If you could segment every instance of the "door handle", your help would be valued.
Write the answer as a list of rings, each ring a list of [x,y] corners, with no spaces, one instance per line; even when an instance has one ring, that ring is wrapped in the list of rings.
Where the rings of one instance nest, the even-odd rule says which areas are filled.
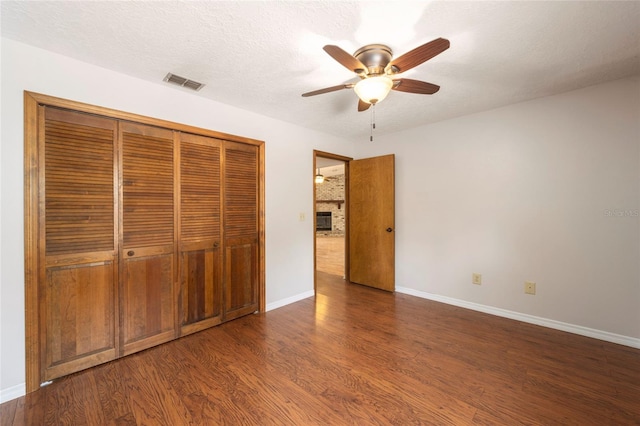
[[[393,231],[394,230],[390,227],[386,229],[386,232],[390,232],[389,233]]]
[[[131,250],[127,252],[127,253],[128,256],[132,256],[136,253],[132,250]]]

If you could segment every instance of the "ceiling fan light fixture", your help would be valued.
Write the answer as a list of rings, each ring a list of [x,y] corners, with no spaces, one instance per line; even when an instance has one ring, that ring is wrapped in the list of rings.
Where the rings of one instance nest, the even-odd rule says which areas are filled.
[[[393,85],[393,81],[388,76],[375,76],[366,78],[360,81],[354,86],[354,90],[360,99],[364,102],[371,104],[375,104],[383,100],[387,96]]]
[[[320,184],[324,182],[324,176],[321,174],[320,173],[319,169],[317,169],[317,173],[315,177],[315,182],[316,184]]]

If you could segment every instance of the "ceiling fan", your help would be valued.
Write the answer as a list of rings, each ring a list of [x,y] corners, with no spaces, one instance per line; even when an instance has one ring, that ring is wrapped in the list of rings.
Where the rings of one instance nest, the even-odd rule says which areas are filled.
[[[321,173],[321,168],[317,168],[317,171],[314,180],[315,183],[319,184],[330,181],[334,180],[334,177],[330,176],[326,176]]]
[[[388,46],[380,44],[372,44],[361,47],[352,56],[336,45],[326,45],[323,49],[340,64],[356,73],[361,80],[355,83],[343,84],[313,91],[302,94],[303,98],[340,90],[353,88],[359,98],[358,111],[365,111],[371,106],[383,100],[391,90],[421,94],[434,94],[439,90],[440,86],[422,81],[403,78],[392,78],[396,75],[413,68],[436,56],[450,47],[449,39],[438,38],[422,45],[394,59],[392,50]]]

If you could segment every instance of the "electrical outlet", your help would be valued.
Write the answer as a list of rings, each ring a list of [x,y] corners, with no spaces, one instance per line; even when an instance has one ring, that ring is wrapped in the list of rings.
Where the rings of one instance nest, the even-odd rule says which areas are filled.
[[[482,281],[482,275],[478,273],[473,273],[472,276],[472,283],[476,285],[481,285]]]
[[[524,289],[526,294],[536,295],[536,284],[535,282],[525,281],[525,284]]]

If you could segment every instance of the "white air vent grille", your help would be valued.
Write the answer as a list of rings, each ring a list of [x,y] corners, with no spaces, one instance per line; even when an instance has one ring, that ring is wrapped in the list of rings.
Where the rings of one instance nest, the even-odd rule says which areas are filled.
[[[204,84],[170,73],[168,73],[164,79],[164,81],[197,91],[204,87]]]

